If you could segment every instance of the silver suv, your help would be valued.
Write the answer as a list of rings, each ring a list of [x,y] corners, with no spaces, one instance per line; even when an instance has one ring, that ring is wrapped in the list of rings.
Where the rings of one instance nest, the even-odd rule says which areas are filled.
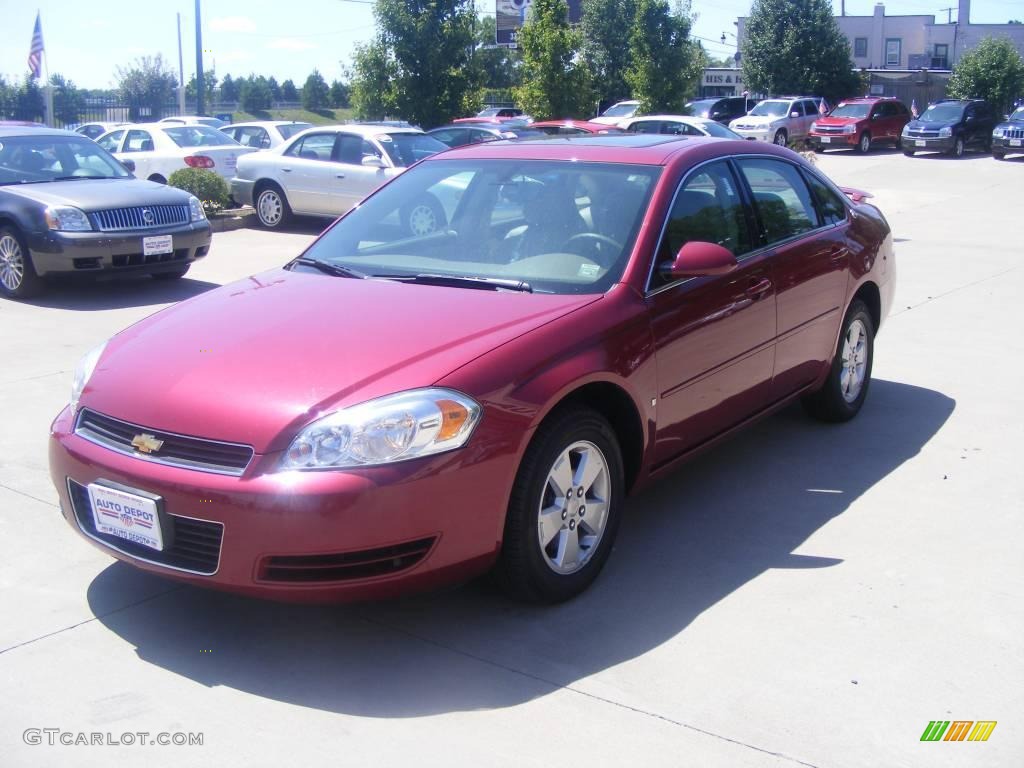
[[[730,122],[729,127],[746,139],[771,142],[784,147],[789,141],[805,139],[809,135],[811,125],[818,116],[818,108],[821,101],[821,97],[776,97],[761,101],[746,115]]]

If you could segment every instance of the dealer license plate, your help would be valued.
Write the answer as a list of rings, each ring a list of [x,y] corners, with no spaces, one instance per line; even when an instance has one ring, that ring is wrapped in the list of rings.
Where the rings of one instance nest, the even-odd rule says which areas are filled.
[[[145,256],[165,254],[173,252],[173,239],[171,235],[163,235],[159,236],[143,237],[143,253]]]
[[[1020,139],[1012,139],[1010,140],[1009,141],[1009,145],[1012,146],[1017,147],[1021,147],[1022,145],[1022,140]]]
[[[95,527],[99,532],[114,536],[157,550],[163,550],[164,546],[156,500],[99,484],[93,483],[88,485],[88,489]]]
[[[915,142],[915,146],[924,147],[928,143],[924,140],[916,140]]]
[[[831,142],[831,138],[830,137],[822,136],[823,137],[819,137],[819,141],[824,144],[827,144]]]

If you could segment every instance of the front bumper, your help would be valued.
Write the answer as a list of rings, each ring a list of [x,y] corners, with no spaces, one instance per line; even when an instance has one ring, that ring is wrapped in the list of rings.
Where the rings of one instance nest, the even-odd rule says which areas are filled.
[[[254,205],[253,197],[254,181],[235,177],[229,181],[232,198],[240,205]]]
[[[486,570],[497,557],[511,482],[517,465],[513,451],[462,450],[398,464],[355,471],[274,472],[281,454],[256,455],[239,478],[168,466],[117,453],[73,433],[74,418],[66,407],[53,423],[49,448],[51,477],[60,497],[62,514],[75,531],[108,554],[141,569],[193,583],[263,598],[297,601],[340,601],[386,597],[463,580]],[[90,525],[91,509],[82,510],[82,486],[101,480],[159,496],[174,544],[214,534],[217,548],[203,567],[171,557],[173,550],[149,550],[97,533]],[[180,518],[189,526],[176,537]],[[414,559],[407,555],[411,547],[419,553]]]
[[[991,143],[992,150],[995,152],[1000,152],[1004,154],[1017,153],[1024,153],[1024,139],[1020,138],[1009,139],[1002,137],[993,137]]]
[[[122,272],[139,271],[151,272],[163,270],[171,271],[206,255],[212,238],[210,223],[206,220],[176,226],[128,233],[84,232],[64,232],[50,231],[29,233],[27,243],[36,272],[40,275],[110,271]],[[168,234],[172,236],[173,253],[145,256],[143,246],[143,238]]]
[[[904,150],[927,151],[949,152],[953,149],[955,142],[955,136],[945,137],[919,137],[902,134],[902,145]]]
[[[809,139],[814,146],[827,148],[856,146],[859,138],[858,134],[849,134],[821,133],[815,132],[808,135]]]
[[[774,138],[774,134],[770,128],[766,127],[765,128],[745,129],[733,128],[731,129],[745,139],[759,141],[772,142]]]

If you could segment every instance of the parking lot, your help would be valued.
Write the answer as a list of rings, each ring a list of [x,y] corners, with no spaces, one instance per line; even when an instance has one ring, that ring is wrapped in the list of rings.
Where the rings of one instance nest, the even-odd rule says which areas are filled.
[[[0,688],[0,766],[97,766],[119,761],[155,766],[427,765],[1018,766],[1024,763],[1024,573],[1021,469],[1024,280],[1019,225],[1024,156],[999,163],[987,155],[907,157],[888,149],[861,156],[848,152],[817,156],[819,166],[838,183],[872,191],[896,234],[898,280],[896,305],[878,337],[872,389],[861,416],[844,426],[822,426],[791,407],[705,455],[629,502],[613,558],[593,588],[574,601],[547,609],[511,603],[482,583],[389,603],[318,607],[272,604],[180,586],[117,563],[77,537],[60,517],[47,467],[47,427],[67,399],[74,363],[99,341],[168,304],[281,264],[311,241],[323,223],[305,222],[283,233],[248,229],[215,234],[211,254],[174,285],[143,279],[58,287],[35,302],[0,302],[0,405],[6,421],[0,433]],[[202,746],[26,744],[25,731],[48,728],[74,733],[202,733]],[[921,742],[931,720],[998,720],[988,742]],[[138,370],[138,387],[159,386]]]

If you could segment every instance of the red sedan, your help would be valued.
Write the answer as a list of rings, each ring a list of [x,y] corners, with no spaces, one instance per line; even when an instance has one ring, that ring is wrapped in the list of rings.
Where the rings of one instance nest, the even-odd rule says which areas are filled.
[[[70,402],[51,425],[50,468],[68,524],[100,549],[135,566],[196,584],[278,599],[337,600],[385,596],[462,580],[493,568],[510,593],[526,600],[554,602],[575,596],[594,580],[611,553],[626,496],[742,426],[799,398],[815,417],[835,422],[855,417],[868,395],[876,332],[890,308],[894,285],[892,237],[884,216],[857,194],[855,201],[790,150],[740,141],[654,135],[627,135],[480,144],[429,157],[374,192],[287,265],[192,298],[135,324],[86,356],[76,372]],[[446,212],[443,227],[413,236],[401,225],[403,208],[427,199]]]
[[[552,135],[569,136],[600,134],[614,134],[623,133],[622,129],[604,124],[580,120],[551,120],[531,123],[530,128]]]

